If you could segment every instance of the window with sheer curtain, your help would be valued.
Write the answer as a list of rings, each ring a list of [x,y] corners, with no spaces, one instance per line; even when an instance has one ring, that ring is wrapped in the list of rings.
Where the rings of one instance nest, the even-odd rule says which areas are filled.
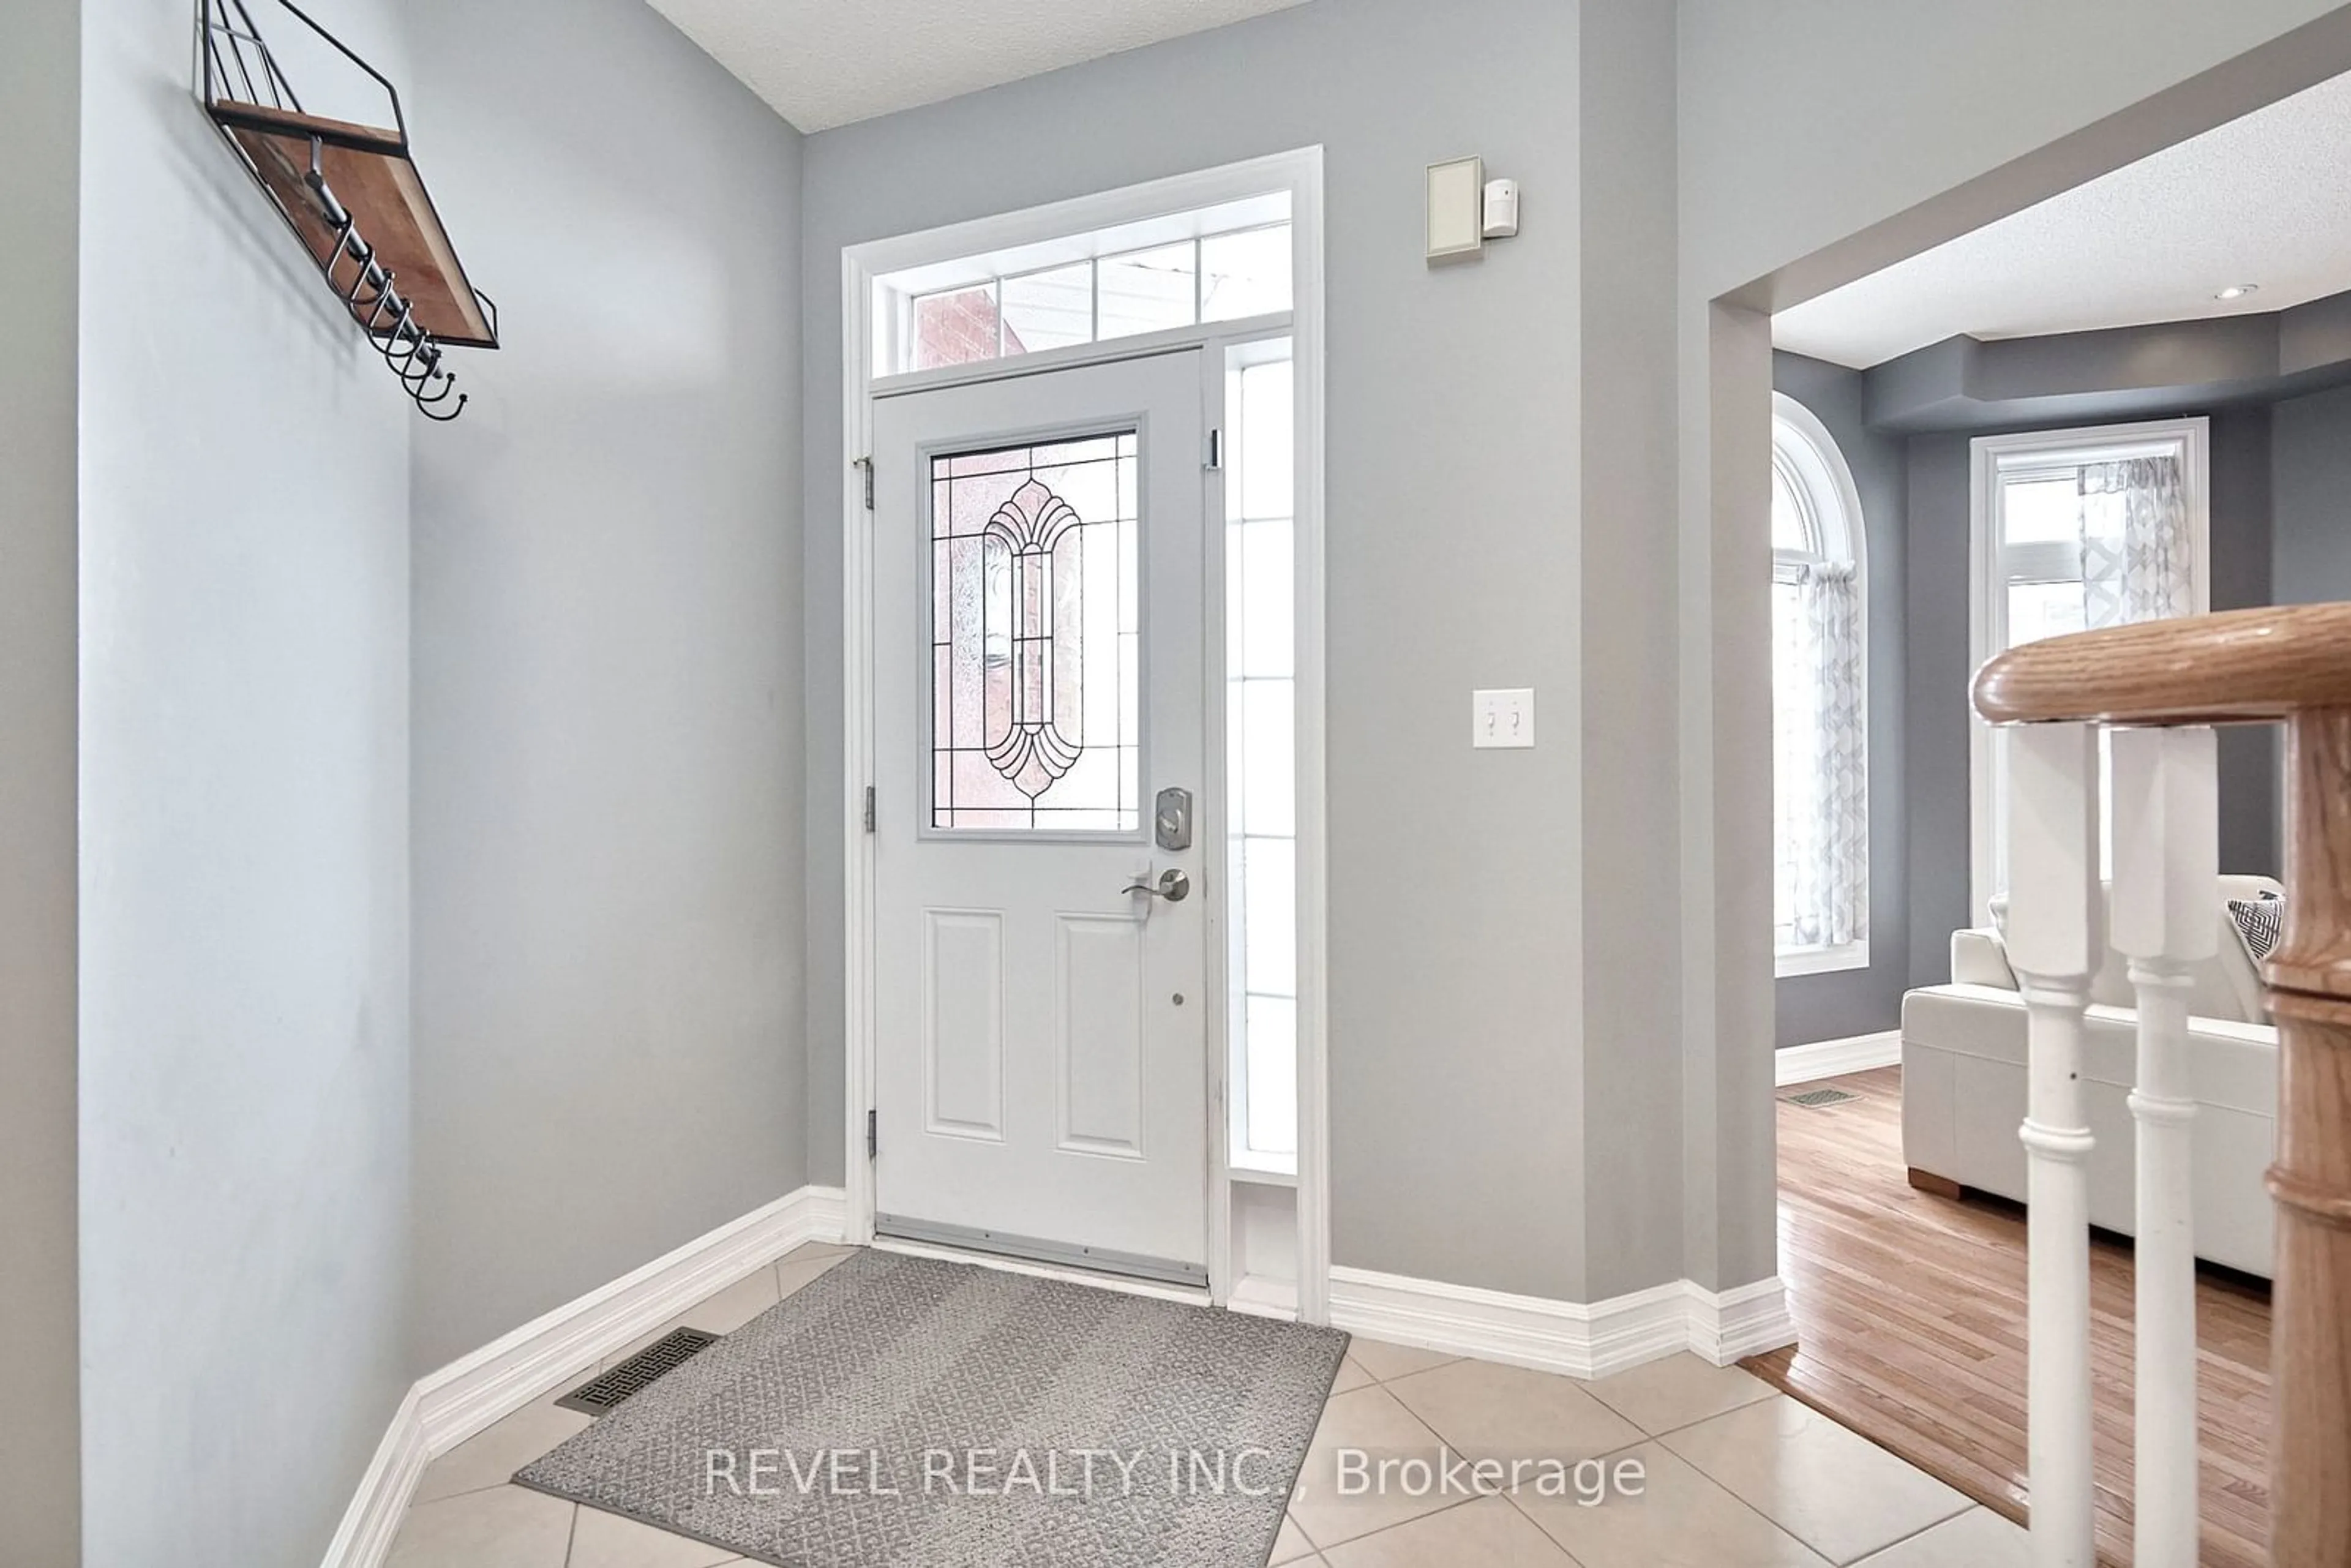
[[[1977,438],[1973,444],[1973,549],[1979,570],[1971,599],[1975,664],[2021,644],[2067,632],[2199,612],[2208,607],[2207,421],[2195,419]],[[2008,813],[2004,733],[1977,725],[1971,763],[1974,919],[1989,920],[1992,901],[2004,892]],[[2102,848],[2102,872],[2111,873],[2111,847]]]
[[[1775,399],[1772,462],[1772,611],[1775,847],[1774,930],[1778,972],[1783,976],[1863,967],[1868,964],[1868,811],[1865,543],[1857,493],[1842,453],[1823,425],[1801,404],[1782,394]]]

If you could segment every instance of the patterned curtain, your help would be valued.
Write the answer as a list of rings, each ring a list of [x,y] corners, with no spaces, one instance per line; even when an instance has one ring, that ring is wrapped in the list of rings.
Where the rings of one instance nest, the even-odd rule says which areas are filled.
[[[2085,465],[2080,472],[2082,551],[2087,626],[2095,628],[2188,615],[2190,612],[2191,539],[2179,460],[2172,455]]]
[[[1794,940],[1801,946],[1839,946],[1864,939],[1867,934],[1867,821],[1859,587],[1853,565],[1813,566],[1802,587],[1803,614],[1813,674],[1814,742],[1818,750],[1813,817],[1797,861]]]

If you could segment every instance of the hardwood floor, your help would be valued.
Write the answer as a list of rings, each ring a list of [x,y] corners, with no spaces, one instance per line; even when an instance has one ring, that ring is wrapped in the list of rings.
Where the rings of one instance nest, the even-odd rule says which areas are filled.
[[[1900,1150],[1900,1070],[1888,1068],[1810,1086],[1842,1088],[1862,1098],[1822,1110],[1779,1104],[1781,1259],[1801,1343],[1744,1364],[1751,1371],[2001,1513],[2023,1521],[2027,1488],[2024,1211],[1993,1198],[1934,1197],[1909,1187]],[[2267,1563],[2270,1301],[2265,1284],[2214,1270],[2199,1274],[2202,1564],[2261,1568]],[[2100,1237],[2093,1251],[2093,1367],[2100,1562],[2130,1563],[2133,1263],[2126,1241]]]

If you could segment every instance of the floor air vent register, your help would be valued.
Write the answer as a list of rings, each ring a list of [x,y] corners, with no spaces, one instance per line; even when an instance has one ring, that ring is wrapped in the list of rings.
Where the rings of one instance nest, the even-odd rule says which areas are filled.
[[[1803,1107],[1817,1109],[1854,1102],[1858,1096],[1844,1091],[1831,1088],[1809,1091],[1782,1097],[1783,1103]]]
[[[555,1401],[557,1406],[595,1416],[602,1416],[684,1363],[723,1336],[693,1328],[680,1328]]]
[[[274,18],[286,20],[275,42],[265,38],[245,0],[200,0],[204,107],[223,137],[419,410],[438,423],[455,419],[467,402],[445,361],[448,348],[498,348],[496,306],[471,285],[413,160],[400,95],[388,79],[287,0],[255,0]],[[310,97],[296,90],[296,77],[304,78]]]

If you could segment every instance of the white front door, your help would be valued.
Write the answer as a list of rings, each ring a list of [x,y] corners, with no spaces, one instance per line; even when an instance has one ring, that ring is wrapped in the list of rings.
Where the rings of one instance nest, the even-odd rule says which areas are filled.
[[[875,412],[876,1231],[1197,1285],[1207,1283],[1207,1042],[1205,735],[1206,532],[1200,352],[1188,350],[878,399]]]

